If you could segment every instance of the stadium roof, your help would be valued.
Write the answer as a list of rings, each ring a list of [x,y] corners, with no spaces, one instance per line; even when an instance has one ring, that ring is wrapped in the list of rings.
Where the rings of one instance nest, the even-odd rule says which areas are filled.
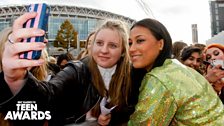
[[[51,5],[60,5],[60,6],[64,5],[73,6],[71,5],[82,7],[84,7],[96,9],[107,11],[120,15],[126,16],[136,20],[143,18],[146,15],[144,11],[138,4],[136,1],[137,0],[38,0],[38,4],[39,3],[45,2]],[[26,5],[32,3],[37,3],[37,1],[35,0],[28,0],[30,1],[24,0],[1,0],[0,2],[0,6],[4,6],[21,5]]]

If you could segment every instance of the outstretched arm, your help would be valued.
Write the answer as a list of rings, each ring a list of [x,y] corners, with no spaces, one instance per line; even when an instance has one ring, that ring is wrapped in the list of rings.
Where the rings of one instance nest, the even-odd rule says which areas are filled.
[[[29,19],[34,18],[36,15],[35,11],[31,13],[26,13],[15,20],[13,26],[13,31],[9,36],[9,40],[12,42],[6,42],[5,47],[2,58],[2,62],[4,75],[4,78],[13,94],[16,94],[23,86],[25,82],[25,77],[27,73],[27,68],[35,66],[39,66],[43,64],[44,63],[43,59],[35,60],[20,59],[19,56],[20,53],[32,50],[42,50],[45,46],[45,44],[40,42],[36,43],[35,42],[27,43],[23,43],[20,41],[24,38],[27,38],[35,36],[40,36],[44,35],[45,32],[43,30],[34,28],[23,28],[23,24]]]

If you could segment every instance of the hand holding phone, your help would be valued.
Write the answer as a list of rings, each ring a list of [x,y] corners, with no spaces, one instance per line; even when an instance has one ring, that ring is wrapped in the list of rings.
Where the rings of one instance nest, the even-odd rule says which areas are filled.
[[[212,60],[211,65],[214,66],[221,65],[221,69],[224,70],[224,61],[222,60]]]
[[[37,12],[37,16],[34,18],[30,19],[25,23],[23,27],[26,28],[38,28],[44,30],[46,33],[47,29],[48,21],[50,9],[48,5],[44,3],[40,3],[38,4],[32,4],[28,6],[28,12]],[[25,52],[20,54],[20,58],[25,59],[39,59],[41,55],[41,50],[32,50],[34,51]],[[44,42],[44,36],[36,36],[38,37],[34,37],[23,39],[22,43],[23,42]]]

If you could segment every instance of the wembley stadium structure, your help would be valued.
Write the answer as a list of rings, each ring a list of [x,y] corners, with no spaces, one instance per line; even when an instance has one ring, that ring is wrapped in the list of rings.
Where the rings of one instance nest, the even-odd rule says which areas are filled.
[[[118,19],[123,21],[130,25],[134,23],[135,21],[136,20],[121,15],[110,12],[109,12],[102,10],[84,7],[75,6],[59,5],[49,5],[50,7],[50,13],[48,25],[48,38],[49,42],[53,42],[57,34],[57,32],[62,22],[67,19],[72,23],[75,29],[78,33],[78,39],[81,40],[85,40],[90,32],[92,32],[103,20],[108,19]],[[7,5],[9,6],[4,6],[0,7],[0,29],[4,29],[6,27],[12,26],[13,21],[19,16],[27,12],[27,9],[28,5],[13,5],[11,6]],[[79,41],[76,45],[80,45]]]

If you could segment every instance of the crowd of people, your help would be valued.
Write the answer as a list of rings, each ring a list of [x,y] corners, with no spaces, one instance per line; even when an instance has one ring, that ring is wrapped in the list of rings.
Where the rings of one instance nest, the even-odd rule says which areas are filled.
[[[45,43],[20,43],[21,39],[36,36],[43,36],[45,31],[38,29],[23,28],[22,24],[31,18],[35,17],[37,13],[27,13],[17,18],[7,34],[1,34],[1,53],[0,93],[0,125],[9,126],[20,126],[24,125],[37,126],[47,126],[80,125],[122,126],[126,125],[131,126],[167,126],[171,125],[184,126],[199,126],[203,125],[214,126],[220,126],[224,124],[224,107],[222,102],[224,102],[224,64],[224,46],[219,44],[212,44],[207,46],[199,45],[188,45],[183,42],[173,43],[170,34],[164,25],[155,19],[146,18],[136,22],[128,29],[127,25],[123,22],[118,20],[107,20],[101,26],[88,36],[87,43],[85,50],[76,58],[69,54],[62,54],[56,60],[46,54]],[[34,102],[38,107],[38,112],[50,112],[50,118],[28,118],[29,114],[20,116],[26,116],[22,119],[8,118],[8,112],[15,111],[21,111],[17,104],[22,102]],[[22,59],[18,56],[22,53],[31,50],[43,50],[41,58],[37,60]],[[39,79],[38,74],[41,67],[44,67],[43,77]],[[31,114],[30,116],[38,116]]]
[[[179,52],[179,56],[177,59],[183,64],[194,69],[207,79],[207,81],[211,84],[223,103],[224,103],[223,94],[224,96],[224,80],[222,79],[224,76],[224,70],[223,72],[224,64],[224,45],[216,43],[213,43],[213,44],[206,45],[208,46],[202,44],[188,45],[182,48]]]

